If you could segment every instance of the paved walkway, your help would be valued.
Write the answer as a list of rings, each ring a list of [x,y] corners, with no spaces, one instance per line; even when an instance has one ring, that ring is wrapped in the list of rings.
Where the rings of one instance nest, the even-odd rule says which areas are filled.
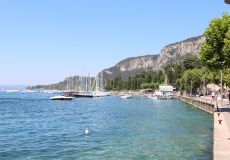
[[[214,132],[213,139],[214,137],[213,152],[213,160],[230,160],[230,111],[229,102],[227,101],[222,101],[222,107],[219,100],[218,103],[219,112],[218,109],[215,109],[214,114]]]
[[[217,101],[214,101],[210,98],[212,97],[201,97],[198,99],[202,99],[211,103],[215,103],[216,105],[216,107],[213,114],[214,120],[214,124],[213,143],[213,160],[230,160],[230,107],[229,103],[227,99],[223,99],[222,104],[221,106],[221,102],[219,98]],[[217,104],[219,109],[218,111],[217,106]]]

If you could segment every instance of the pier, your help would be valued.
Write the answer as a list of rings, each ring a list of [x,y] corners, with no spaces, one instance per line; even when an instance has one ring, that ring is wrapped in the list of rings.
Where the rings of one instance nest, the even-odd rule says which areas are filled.
[[[190,104],[207,112],[213,114],[213,160],[230,160],[230,105],[227,99],[223,99],[222,104],[220,99],[214,100],[213,101],[211,97],[196,97],[178,96],[178,100],[179,99]]]

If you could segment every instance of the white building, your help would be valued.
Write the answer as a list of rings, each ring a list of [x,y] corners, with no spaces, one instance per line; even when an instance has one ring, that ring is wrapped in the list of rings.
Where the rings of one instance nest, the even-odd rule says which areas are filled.
[[[175,88],[171,87],[173,86],[168,85],[166,86],[159,86],[159,91],[164,92],[162,93],[171,92],[175,91]]]

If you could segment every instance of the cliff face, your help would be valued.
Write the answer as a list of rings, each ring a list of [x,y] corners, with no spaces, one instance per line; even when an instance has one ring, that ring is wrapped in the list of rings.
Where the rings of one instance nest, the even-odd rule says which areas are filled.
[[[119,69],[121,72],[128,71],[136,70],[141,69],[151,69],[154,64],[155,62],[156,64],[156,60],[158,56],[159,55],[145,55],[147,56],[143,56],[132,58],[127,59],[122,61],[117,64],[116,65],[115,67],[119,68]]]
[[[110,80],[115,78],[117,75],[121,75],[122,78],[128,78],[128,76],[134,74],[147,70],[151,70],[156,62],[157,58],[160,55],[145,55],[147,56],[143,56],[128,58],[118,63],[114,66],[108,69],[103,70],[103,79],[105,80],[110,79]]]
[[[158,55],[149,55],[136,57],[128,58],[118,63],[114,66],[108,69],[103,70],[103,79],[105,80],[110,79],[114,79],[117,75],[121,75],[122,78],[127,78],[129,75],[137,73],[148,70],[159,70],[163,69],[164,66],[170,63],[175,63],[181,61],[182,61],[188,56],[198,56],[198,54],[200,50],[200,45],[205,41],[205,37],[203,36],[197,36],[199,37],[195,37],[187,39],[183,41],[171,44],[164,47]]]
[[[185,57],[190,56],[198,56],[198,54],[200,50],[200,45],[205,41],[205,37],[204,36],[200,36],[198,37],[192,38],[166,46],[162,49],[160,54],[154,67],[155,70],[159,70],[169,63],[173,63],[181,61],[183,61]]]

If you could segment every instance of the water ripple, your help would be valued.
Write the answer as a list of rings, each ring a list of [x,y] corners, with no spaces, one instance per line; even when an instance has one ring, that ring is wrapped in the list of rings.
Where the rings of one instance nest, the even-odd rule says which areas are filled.
[[[154,101],[147,99],[135,97],[129,100],[124,100],[119,97],[114,97],[96,98],[90,99],[84,98],[66,102],[60,101],[49,101],[51,95],[47,94],[21,94],[6,94],[0,95],[0,159],[77,159],[81,160],[90,159],[139,159],[143,160],[156,159],[184,159],[212,159],[212,116],[198,109],[191,109],[191,106],[178,100]],[[84,133],[85,127],[89,127],[89,135]]]

